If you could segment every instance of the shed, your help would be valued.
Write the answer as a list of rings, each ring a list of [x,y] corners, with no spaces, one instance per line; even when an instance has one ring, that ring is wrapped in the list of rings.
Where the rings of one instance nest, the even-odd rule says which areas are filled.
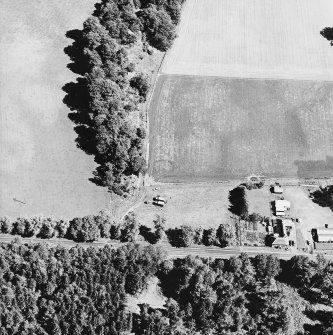
[[[317,232],[318,242],[333,242],[333,230],[332,228],[328,228],[326,229],[317,229]]]
[[[273,193],[278,194],[283,194],[283,188],[281,186],[277,185],[276,184],[273,188]]]

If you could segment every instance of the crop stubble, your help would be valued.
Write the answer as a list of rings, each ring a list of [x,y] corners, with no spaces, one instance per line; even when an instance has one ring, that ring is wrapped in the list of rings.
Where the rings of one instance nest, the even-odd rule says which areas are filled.
[[[323,28],[332,26],[333,4],[332,0],[193,0],[188,0],[182,14],[182,18],[178,31],[178,37],[166,58],[161,73],[170,74],[178,74],[231,77],[333,80],[333,53],[329,43],[319,34]]]
[[[310,177],[332,175],[333,165],[329,158],[333,155],[333,120],[332,116],[333,102],[333,83],[311,81],[230,79],[211,77],[161,75],[158,81],[150,108],[150,151],[149,172],[156,180],[164,182],[187,181],[205,181],[241,178],[251,174],[257,174],[273,177]]]

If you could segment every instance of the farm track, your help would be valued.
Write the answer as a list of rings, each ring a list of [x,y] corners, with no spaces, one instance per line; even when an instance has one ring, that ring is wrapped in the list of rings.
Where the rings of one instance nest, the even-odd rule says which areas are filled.
[[[303,253],[280,252],[271,248],[261,247],[236,247],[220,248],[216,247],[194,246],[186,248],[175,248],[166,243],[162,243],[157,245],[160,246],[166,251],[168,258],[183,258],[189,255],[192,256],[198,256],[208,258],[219,258],[226,259],[234,256],[238,256],[242,253],[247,253],[250,257],[254,257],[259,254],[273,255],[280,259],[289,259],[296,255],[304,255],[313,259],[316,256]],[[23,243],[46,243],[54,247],[60,245],[67,248],[78,247],[88,248],[91,247],[96,247],[101,248],[105,246],[109,246],[116,249],[124,245],[124,243],[109,240],[90,243],[78,243],[64,239],[50,239],[48,240],[36,238],[20,238]],[[0,234],[0,243],[11,243],[17,236],[8,235],[4,234]],[[148,246],[148,242],[138,242],[138,244]],[[333,259],[333,255],[324,255],[329,259]]]

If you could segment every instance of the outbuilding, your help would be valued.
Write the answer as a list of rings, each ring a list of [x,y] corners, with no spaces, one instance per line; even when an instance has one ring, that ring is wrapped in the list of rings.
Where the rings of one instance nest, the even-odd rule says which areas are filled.
[[[275,185],[273,188],[273,193],[278,194],[283,194],[283,188],[279,185]]]
[[[333,242],[333,230],[332,228],[328,228],[326,229],[317,229],[317,234],[318,242]]]
[[[289,246],[289,242],[284,238],[282,238],[278,237],[280,238],[276,238],[272,244],[273,247],[278,248],[284,248]]]
[[[285,215],[285,211],[290,209],[290,205],[291,207],[290,201],[284,200],[276,200],[274,203],[275,211],[275,215],[278,216],[283,216]]]

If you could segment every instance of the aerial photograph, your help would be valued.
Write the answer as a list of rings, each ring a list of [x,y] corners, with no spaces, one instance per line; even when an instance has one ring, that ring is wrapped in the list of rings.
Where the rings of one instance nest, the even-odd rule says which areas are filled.
[[[333,335],[333,0],[0,0],[0,335]]]

